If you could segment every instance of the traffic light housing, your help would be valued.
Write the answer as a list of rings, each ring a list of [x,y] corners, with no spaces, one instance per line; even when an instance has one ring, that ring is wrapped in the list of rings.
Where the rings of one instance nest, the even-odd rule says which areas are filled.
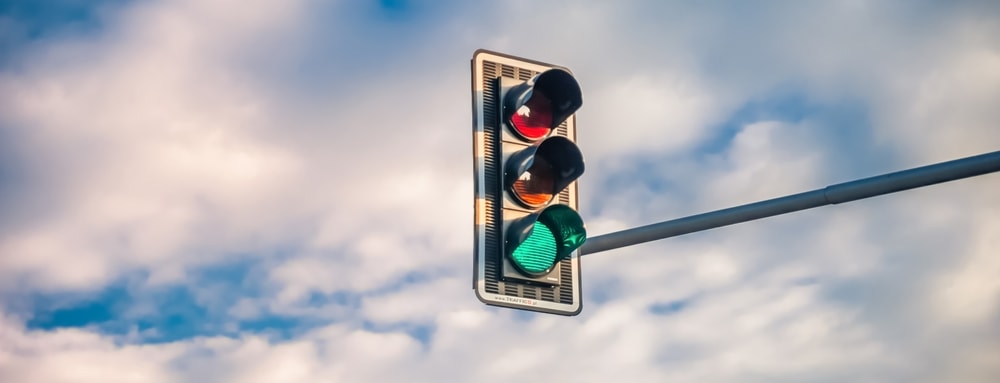
[[[472,63],[475,190],[475,253],[473,287],[478,298],[485,304],[565,315],[578,315],[582,308],[579,247],[586,241],[586,228],[578,213],[577,180],[585,170],[583,155],[575,143],[576,132],[575,113],[582,104],[582,92],[572,73],[565,68],[485,50],[474,52]]]

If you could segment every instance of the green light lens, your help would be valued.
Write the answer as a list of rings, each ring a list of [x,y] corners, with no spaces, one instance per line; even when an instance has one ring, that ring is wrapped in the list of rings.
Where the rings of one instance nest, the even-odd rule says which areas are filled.
[[[541,212],[523,217],[511,223],[507,235],[507,256],[513,265],[518,271],[531,277],[540,277],[548,273],[561,261],[570,257],[573,251],[580,247],[586,240],[586,231],[582,220],[576,212],[567,205],[557,204],[545,208]]]
[[[540,221],[534,222],[531,234],[519,245],[514,250],[511,255],[512,260],[517,267],[530,274],[539,274],[544,273],[550,269],[556,262],[557,250],[558,245],[557,240],[552,230]]]

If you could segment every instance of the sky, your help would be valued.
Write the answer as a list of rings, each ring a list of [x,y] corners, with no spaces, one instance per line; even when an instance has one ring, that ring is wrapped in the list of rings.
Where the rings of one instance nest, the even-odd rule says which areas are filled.
[[[865,177],[1000,150],[1000,3],[989,1],[832,1],[820,2],[528,1],[114,0],[13,0],[0,3],[0,382],[337,382],[440,381],[958,382],[994,382],[1000,368],[1000,173],[583,256],[583,313],[572,318],[484,306],[472,293],[473,181],[470,59],[481,48],[567,66],[584,89],[584,105],[577,114],[578,142],[588,166],[580,181],[580,212],[591,236],[803,191]]]

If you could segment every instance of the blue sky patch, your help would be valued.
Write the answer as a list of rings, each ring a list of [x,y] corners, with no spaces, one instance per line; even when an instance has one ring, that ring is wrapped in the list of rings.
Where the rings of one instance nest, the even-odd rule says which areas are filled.
[[[147,287],[141,282],[146,277],[138,276],[111,284],[98,292],[90,294],[40,294],[32,297],[26,324],[27,328],[43,330],[72,327],[87,327],[108,335],[123,335],[135,332],[142,334],[142,341],[151,343],[166,342],[198,336],[228,335],[243,331],[275,335],[280,338],[289,337],[304,327],[312,327],[306,320],[265,313],[258,317],[233,323],[227,311],[240,299],[260,297],[264,292],[261,262],[245,261],[214,265],[188,272],[188,284]],[[316,303],[357,304],[358,298],[347,293],[311,297]]]
[[[681,299],[662,303],[655,303],[649,306],[648,309],[651,313],[658,315],[670,315],[675,314],[685,309],[690,303],[690,299]]]
[[[362,327],[364,330],[378,333],[395,332],[404,332],[414,339],[418,341],[424,346],[428,346],[436,329],[435,325],[429,324],[402,322],[387,324],[377,323],[369,321],[364,321]]]
[[[94,33],[102,29],[111,9],[118,8],[132,0],[126,0],[5,0],[0,3],[0,68],[7,67],[19,57],[26,44],[30,42],[55,36],[77,35]]]
[[[107,9],[125,4],[129,0],[48,0],[44,1],[30,0],[7,0],[0,3],[0,16],[13,20],[24,27],[27,37],[36,38],[66,27],[79,28],[83,30],[92,30],[101,27],[103,14]]]
[[[91,297],[74,297],[68,294],[40,295],[32,298],[33,312],[26,324],[28,328],[45,329],[50,329],[66,327],[83,327],[105,323],[112,321],[119,315],[124,305],[128,304],[129,294],[124,285],[117,285],[106,289]]]

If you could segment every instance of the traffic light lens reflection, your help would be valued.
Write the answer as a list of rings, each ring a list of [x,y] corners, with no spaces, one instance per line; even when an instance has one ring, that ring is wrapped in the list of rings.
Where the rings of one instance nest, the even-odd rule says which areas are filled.
[[[546,272],[555,264],[557,253],[557,240],[552,230],[546,225],[538,221],[534,222],[531,234],[512,252],[511,257],[516,266],[526,272],[532,274],[541,274]]]
[[[532,94],[527,102],[515,111],[511,117],[511,123],[519,134],[528,139],[535,140],[547,136],[551,129],[553,120],[551,104],[551,100],[541,92],[536,90]]]

